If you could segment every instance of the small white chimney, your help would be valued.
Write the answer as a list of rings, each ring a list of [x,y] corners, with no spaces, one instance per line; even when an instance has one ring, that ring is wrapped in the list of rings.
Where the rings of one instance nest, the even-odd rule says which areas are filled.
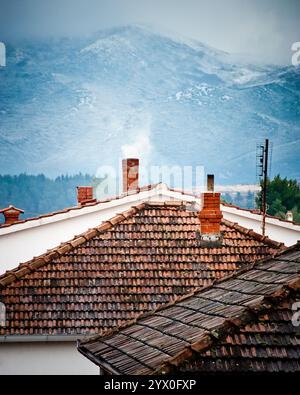
[[[292,222],[293,222],[293,215],[292,211],[288,211],[286,214],[286,220]]]

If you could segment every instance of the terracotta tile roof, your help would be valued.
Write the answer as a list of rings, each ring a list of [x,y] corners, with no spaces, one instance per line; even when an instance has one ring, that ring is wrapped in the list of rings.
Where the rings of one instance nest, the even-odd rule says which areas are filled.
[[[111,372],[118,374],[138,374],[171,373],[182,371],[215,371],[222,370],[229,371],[233,368],[238,371],[246,371],[250,369],[256,371],[300,371],[300,352],[299,329],[291,323],[292,303],[300,296],[300,243],[281,255],[254,263],[250,269],[244,269],[226,279],[215,280],[214,284],[201,290],[197,290],[137,319],[131,323],[110,332],[103,336],[95,336],[79,343],[79,351],[96,363]]]
[[[181,295],[200,287],[212,284],[214,279],[223,277],[257,260],[273,254],[284,247],[283,245],[230,222],[224,220],[221,228],[224,237],[222,246],[217,248],[207,248],[201,247],[196,235],[199,226],[198,213],[191,211],[191,204],[175,201],[162,203],[148,202],[132,208],[50,251],[0,276],[0,301],[6,304],[7,320],[7,327],[0,327],[0,335],[27,335],[88,334],[115,327]]]
[[[228,372],[247,372],[251,371],[268,372],[300,372],[300,347],[299,328],[292,325],[292,318],[295,313],[292,309],[292,304],[300,301],[300,292],[298,291],[287,299],[279,300],[274,307],[259,314],[255,323],[251,323],[242,328],[235,333],[229,334],[212,348],[190,361],[184,363],[180,370],[184,372]]]

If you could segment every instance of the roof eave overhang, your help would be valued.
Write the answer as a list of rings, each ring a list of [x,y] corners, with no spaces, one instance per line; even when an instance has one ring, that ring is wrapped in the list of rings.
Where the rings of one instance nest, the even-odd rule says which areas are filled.
[[[232,207],[225,205],[221,204],[221,208],[222,212],[234,214],[234,215],[248,219],[251,219],[261,223],[262,220],[262,214],[252,213],[248,210],[247,210],[240,208]],[[272,225],[291,230],[300,232],[300,225],[277,218],[269,217],[267,215],[266,219],[266,223]]]
[[[78,339],[77,344],[77,349],[79,352],[81,354],[92,362],[96,365],[108,372],[115,375],[122,375],[122,373],[117,370],[112,366],[108,363],[100,358],[95,356],[83,346],[80,345],[80,341]]]
[[[16,343],[47,342],[75,342],[79,339],[83,339],[87,335],[3,335],[5,336],[0,336],[0,343]]]
[[[128,203],[134,205],[144,201],[151,200],[151,198],[158,196],[178,200],[193,201],[197,200],[195,196],[176,191],[171,191],[166,184],[160,184],[157,186],[148,190],[133,194],[128,194],[107,202],[99,202],[93,205],[88,205],[81,207],[74,207],[65,212],[54,214],[45,215],[35,219],[28,219],[27,221],[14,224],[11,226],[0,226],[0,237],[4,235],[21,231],[37,227],[62,221],[81,216],[103,211],[123,205]]]

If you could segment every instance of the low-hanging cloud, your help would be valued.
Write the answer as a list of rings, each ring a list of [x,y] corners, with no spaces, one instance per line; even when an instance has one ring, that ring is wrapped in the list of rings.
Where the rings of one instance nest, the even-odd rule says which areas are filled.
[[[40,38],[44,36],[87,35],[107,27],[135,23],[144,24],[173,31],[178,34],[198,40],[228,52],[249,54],[256,60],[262,62],[291,64],[291,44],[299,40],[300,0],[229,0],[225,1],[215,0],[83,0],[0,0],[0,41],[12,38],[25,38],[33,36]]]

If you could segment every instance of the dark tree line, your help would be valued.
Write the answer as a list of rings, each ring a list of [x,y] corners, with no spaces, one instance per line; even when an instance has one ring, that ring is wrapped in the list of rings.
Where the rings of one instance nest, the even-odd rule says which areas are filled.
[[[21,218],[30,217],[66,208],[75,205],[77,200],[76,195],[76,186],[92,185],[93,179],[90,175],[79,174],[71,176],[65,175],[60,176],[55,179],[51,179],[42,174],[38,175],[31,175],[22,174],[14,176],[6,175],[0,175],[0,207],[3,208],[11,204],[25,211]]]
[[[284,219],[288,211],[291,211],[293,213],[293,217],[296,222],[300,222],[300,186],[297,180],[290,180],[286,178],[282,178],[278,174],[273,180],[267,179],[267,213],[271,215],[277,216]],[[261,207],[261,196],[262,198],[261,191],[258,195],[256,201],[258,209]]]
[[[76,186],[93,185],[98,181],[89,175],[80,173],[72,176],[64,175],[60,176],[55,179],[51,179],[42,174],[38,175],[32,175],[22,174],[13,176],[9,175],[0,175],[0,209],[12,204],[24,210],[23,218],[31,217],[76,205]],[[300,188],[299,183],[295,180],[282,179],[278,174],[273,180],[268,180],[267,187],[267,210],[268,214],[285,218],[287,211],[292,211],[295,222],[300,222]],[[228,193],[222,194],[223,201],[234,204],[240,207],[252,209],[256,207],[260,209],[261,203],[261,193],[255,194],[250,191],[247,193]],[[1,223],[4,218],[0,218]]]

